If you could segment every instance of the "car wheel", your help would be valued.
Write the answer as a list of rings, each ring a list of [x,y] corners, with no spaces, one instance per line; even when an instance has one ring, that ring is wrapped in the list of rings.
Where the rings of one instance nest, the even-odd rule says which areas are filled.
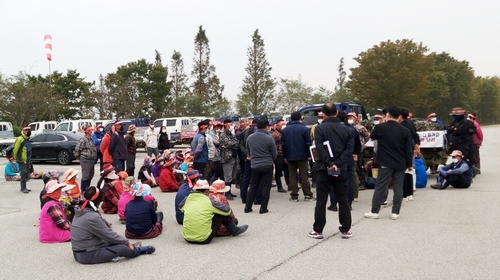
[[[71,158],[70,154],[67,150],[63,150],[58,153],[57,158],[58,163],[62,165],[67,165],[71,163]]]
[[[6,157],[6,149],[4,148],[0,148],[2,150],[0,152],[2,157]]]

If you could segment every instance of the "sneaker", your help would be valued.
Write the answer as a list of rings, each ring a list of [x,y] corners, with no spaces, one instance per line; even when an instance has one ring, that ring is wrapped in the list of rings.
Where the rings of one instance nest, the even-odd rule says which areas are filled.
[[[409,201],[412,201],[413,199],[413,195],[409,195],[411,196],[408,196]]]
[[[431,184],[430,187],[434,189],[441,189],[441,185],[437,184]]]
[[[322,233],[319,233],[313,230],[314,231],[309,232],[308,235],[309,237],[317,239],[323,239],[323,237]]]
[[[337,212],[338,210],[337,206],[329,206],[327,209],[331,211]]]
[[[305,196],[304,201],[313,201],[316,199],[312,196]]]
[[[379,214],[377,213],[367,212],[369,213],[365,213],[364,216],[366,218],[377,219],[379,218]]]
[[[352,237],[353,235],[351,231],[347,231],[347,232],[342,233],[342,239],[348,239]]]
[[[156,250],[154,246],[139,246],[141,247],[137,247],[137,249],[140,253],[141,254],[153,254],[155,251]]]
[[[387,201],[384,202],[380,205],[384,208],[388,206],[388,205]]]
[[[245,232],[248,229],[248,225],[244,225],[240,226],[237,226],[235,231],[232,234],[232,236],[236,236],[241,234]]]
[[[409,202],[409,198],[408,197],[404,197],[406,198],[403,198],[404,203],[405,202]]]
[[[292,197],[288,200],[291,202],[299,202],[299,201],[298,197]]]
[[[354,198],[353,200],[354,202],[358,202],[358,198]]]
[[[394,213],[391,214],[391,219],[394,220],[398,219],[399,217],[399,215]]]

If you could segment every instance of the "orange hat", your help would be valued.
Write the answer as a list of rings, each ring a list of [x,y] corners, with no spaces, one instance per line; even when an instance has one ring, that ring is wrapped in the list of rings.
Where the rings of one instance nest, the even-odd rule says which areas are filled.
[[[117,175],[121,178],[119,179],[125,179],[129,176],[127,172],[123,171],[120,171]]]

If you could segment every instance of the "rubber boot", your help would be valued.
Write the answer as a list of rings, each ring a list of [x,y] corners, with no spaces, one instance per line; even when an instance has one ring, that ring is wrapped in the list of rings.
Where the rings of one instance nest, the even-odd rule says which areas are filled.
[[[159,211],[161,212],[156,212],[157,217],[157,221],[161,223],[162,223],[164,217],[163,212]]]

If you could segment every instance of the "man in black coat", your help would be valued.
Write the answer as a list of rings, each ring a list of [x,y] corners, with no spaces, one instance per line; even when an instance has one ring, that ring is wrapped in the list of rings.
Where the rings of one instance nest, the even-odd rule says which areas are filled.
[[[406,128],[398,123],[398,119],[401,114],[401,109],[395,106],[387,108],[386,122],[375,126],[370,136],[371,140],[377,140],[377,152],[374,159],[375,164],[380,166],[372,202],[371,212],[365,213],[366,218],[378,219],[380,209],[388,190],[388,182],[391,177],[393,178],[393,189],[394,193],[391,219],[398,219],[403,196],[403,188],[405,169],[413,170],[413,155],[410,131]]]
[[[471,152],[469,148],[472,139],[472,135],[469,130],[475,125],[471,122],[465,118],[465,110],[459,107],[455,107],[457,108],[453,108],[451,115],[453,116],[453,121],[446,131],[449,136],[450,144],[450,150],[458,150],[463,152],[464,158],[468,160],[470,157],[469,153]]]

